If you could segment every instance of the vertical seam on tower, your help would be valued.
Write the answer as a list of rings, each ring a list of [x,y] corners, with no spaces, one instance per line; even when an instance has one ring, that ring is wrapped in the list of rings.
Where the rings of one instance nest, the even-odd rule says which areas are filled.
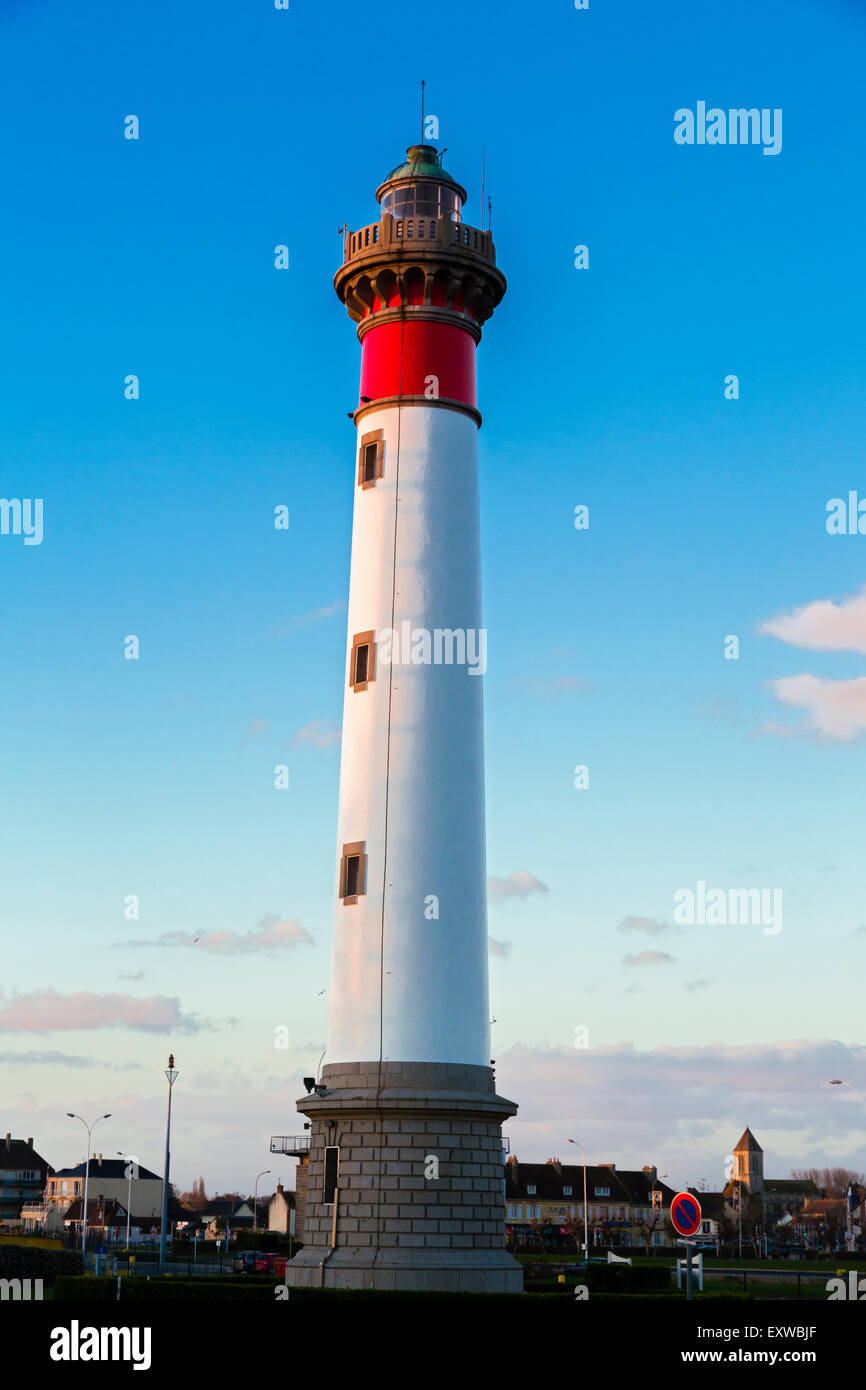
[[[393,663],[389,662],[388,703],[386,745],[384,826],[382,898],[380,925],[379,1035],[379,1052],[377,1072],[377,1103],[380,1099],[382,1090],[383,1038],[384,939],[385,905],[387,885],[388,831],[390,780],[391,719],[393,684]],[[398,386],[398,421],[395,468],[395,494],[392,562],[392,586],[390,628],[394,630],[396,590],[396,558],[399,502],[399,479],[402,417],[402,393],[405,317],[401,319],[400,350]],[[376,1246],[379,1250],[381,1232],[383,1123],[381,1110],[377,1106],[378,1138],[378,1162]]]

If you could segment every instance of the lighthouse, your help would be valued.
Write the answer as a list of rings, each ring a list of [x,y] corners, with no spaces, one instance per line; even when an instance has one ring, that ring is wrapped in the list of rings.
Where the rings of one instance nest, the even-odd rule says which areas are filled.
[[[490,233],[462,221],[467,192],[443,167],[436,148],[421,143],[380,183],[378,219],[345,234],[343,262],[333,282],[361,341],[361,368],[351,480],[354,502],[326,1062],[297,1107],[308,1118],[309,1160],[299,1167],[305,1246],[287,1267],[287,1282],[324,1286],[505,1291],[522,1288],[521,1268],[505,1248],[503,1123],[518,1107],[497,1094],[490,1057],[482,692],[488,637],[482,623],[475,355],[483,327],[506,291]]]

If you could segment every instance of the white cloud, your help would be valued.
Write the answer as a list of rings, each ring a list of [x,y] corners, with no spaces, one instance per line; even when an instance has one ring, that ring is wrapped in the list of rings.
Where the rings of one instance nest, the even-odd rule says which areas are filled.
[[[644,917],[628,916],[619,923],[619,931],[633,931],[642,932],[649,935],[658,935],[666,931],[672,930],[670,924],[662,920],[650,919]]]
[[[487,881],[488,898],[497,901],[512,898],[523,898],[536,893],[549,893],[549,887],[525,870],[513,872],[505,878],[489,875]]]
[[[0,1032],[29,1032],[42,1033],[122,1027],[155,1032],[196,1032],[202,1025],[192,1017],[183,1015],[178,1000],[162,996],[135,998],[126,994],[99,994],[84,991],[63,995],[49,988],[0,1000]]]
[[[642,967],[673,963],[675,958],[666,952],[658,951],[643,951],[636,955],[632,954],[627,954],[623,957],[622,964],[629,967]]]
[[[340,741],[341,733],[340,726],[331,721],[317,720],[306,724],[294,734],[291,741],[293,747],[308,746],[319,748],[327,748]]]
[[[759,625],[757,632],[774,636],[789,645],[810,650],[854,651],[866,655],[866,587],[858,593],[835,604],[832,600],[816,600],[789,614],[781,614]]]
[[[267,736],[269,730],[268,721],[264,719],[255,719],[249,724],[244,738],[240,746],[245,747],[250,741]]]
[[[237,933],[227,929],[210,932],[202,932],[197,935],[187,931],[178,931],[166,933],[152,941],[137,940],[120,943],[125,947],[159,946],[166,947],[196,947],[199,951],[232,954],[268,953],[277,950],[283,950],[301,944],[314,944],[312,939],[297,919],[279,919],[276,914],[268,914],[262,919],[255,930],[244,933]]]
[[[346,610],[347,606],[346,600],[338,600],[329,604],[286,619],[283,623],[272,628],[270,636],[278,637],[285,636],[299,626],[315,623]]]
[[[760,732],[781,737],[794,737],[806,731],[813,731],[821,738],[837,741],[852,741],[866,732],[866,676],[847,680],[824,680],[812,675],[802,674],[796,676],[779,678],[771,683],[775,696],[780,702],[805,711],[806,717],[803,724],[791,727],[768,721]]]

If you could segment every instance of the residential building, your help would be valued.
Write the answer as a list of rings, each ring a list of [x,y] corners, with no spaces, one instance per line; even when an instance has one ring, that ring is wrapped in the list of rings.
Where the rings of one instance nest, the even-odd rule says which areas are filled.
[[[801,1234],[805,1244],[813,1248],[845,1249],[847,1245],[848,1227],[848,1198],[833,1198],[819,1197],[808,1199],[794,1219],[797,1231]],[[858,1251],[863,1248],[861,1237],[866,1226],[866,1200],[862,1195],[852,1209],[853,1231],[855,1238],[855,1247]]]
[[[102,1154],[92,1154],[86,1188],[88,1199],[114,1199],[126,1208],[127,1201],[133,1218],[149,1226],[154,1219],[161,1221],[163,1178],[137,1163],[130,1180],[128,1160],[124,1158],[105,1159]],[[87,1164],[83,1161],[76,1166],[52,1173],[46,1185],[42,1213],[33,1208],[28,1214],[28,1223],[35,1228],[41,1220],[42,1229],[49,1233],[62,1229],[70,1205],[79,1197],[83,1200]]]
[[[278,1183],[276,1192],[268,1201],[266,1229],[270,1231],[275,1231],[295,1237],[295,1193],[285,1190],[280,1182]]]
[[[88,1245],[121,1245],[125,1242],[127,1227],[127,1203],[102,1195],[91,1198],[88,1191],[87,1212]],[[133,1246],[143,1241],[154,1241],[159,1237],[161,1226],[161,1211],[155,1214],[131,1215],[129,1220],[130,1242]],[[80,1237],[84,1213],[84,1198],[77,1198],[62,1215],[62,1229],[68,1235]],[[173,1198],[168,1203],[168,1229],[170,1238],[191,1214]]]
[[[795,1217],[802,1209],[807,1201],[819,1198],[821,1194],[814,1181],[798,1179],[765,1179],[763,1189],[764,1224],[768,1229],[787,1216]]]
[[[24,1207],[40,1200],[51,1166],[33,1149],[33,1137],[22,1140],[12,1138],[11,1133],[7,1133],[4,1141],[0,1141],[0,1229],[16,1229],[21,1221]]]
[[[659,1180],[656,1167],[648,1165],[641,1170],[618,1170],[614,1163],[587,1166],[586,1173],[589,1246],[613,1245],[639,1247],[646,1244],[661,1245],[665,1244],[665,1219],[675,1192]],[[582,1165],[563,1165],[558,1158],[543,1163],[521,1163],[513,1155],[505,1165],[506,1199],[506,1230],[516,1244],[533,1243],[546,1228],[551,1237],[582,1241],[584,1218],[584,1170]]]
[[[127,1220],[127,1207],[115,1199],[102,1196],[93,1198],[88,1195],[87,1210],[88,1248],[101,1244],[117,1244],[125,1239]],[[84,1198],[77,1198],[67,1209],[63,1217],[63,1226],[67,1233],[80,1235],[83,1218]],[[140,1226],[130,1219],[130,1231],[131,1243],[140,1237]]]
[[[210,1200],[200,1215],[200,1220],[203,1234],[206,1239],[215,1239],[224,1238],[227,1230],[231,1232],[243,1229],[252,1229],[254,1222],[252,1205],[242,1199],[232,1198],[216,1198]]]

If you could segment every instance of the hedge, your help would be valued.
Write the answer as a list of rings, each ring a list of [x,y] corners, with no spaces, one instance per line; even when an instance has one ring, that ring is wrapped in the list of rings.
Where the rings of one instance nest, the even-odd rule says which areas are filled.
[[[278,1282],[271,1279],[255,1280],[239,1277],[231,1281],[202,1277],[187,1279],[166,1276],[148,1279],[140,1277],[121,1280],[121,1301],[209,1301],[236,1300],[278,1302],[275,1292]],[[292,1286],[289,1292],[289,1300],[322,1298],[392,1300],[397,1299],[524,1299],[527,1295],[516,1293],[486,1294],[427,1291],[410,1292],[367,1289],[323,1289]],[[58,1279],[54,1293],[55,1301],[115,1301],[117,1294],[117,1277],[83,1277]],[[561,1299],[561,1293],[541,1293],[532,1297]]]
[[[228,1280],[201,1276],[185,1279],[168,1276],[149,1278],[141,1276],[129,1278],[121,1276],[121,1301],[198,1300],[230,1299],[235,1300],[274,1300],[274,1279],[238,1278]],[[79,1276],[59,1278],[54,1285],[54,1301],[117,1301],[117,1276]]]
[[[276,1302],[275,1289],[283,1282],[273,1276],[185,1277],[168,1275],[153,1278],[121,1276],[121,1300],[126,1301],[200,1301],[231,1300]],[[590,1298],[595,1295],[627,1297],[676,1294],[669,1269],[656,1267],[590,1266],[589,1270],[570,1274],[566,1284],[553,1283],[549,1278],[535,1282],[527,1281],[525,1293],[537,1297],[574,1299],[575,1284],[586,1285]],[[488,1297],[523,1298],[523,1294],[468,1294],[439,1291],[401,1291],[366,1289],[324,1289],[290,1286],[289,1299],[322,1297],[375,1298]],[[57,1278],[54,1290],[55,1300],[114,1301],[117,1297],[117,1277],[78,1276]]]
[[[559,1285],[560,1288],[573,1288],[575,1284],[585,1285],[590,1293],[640,1294],[669,1289],[672,1284],[671,1268],[664,1266],[638,1266],[590,1265],[587,1270],[571,1267],[566,1277],[566,1285]],[[540,1279],[533,1279],[533,1270],[524,1269],[525,1287],[531,1291],[536,1288],[540,1291],[554,1288],[550,1269],[544,1269]]]
[[[0,1278],[40,1278],[50,1283],[62,1276],[81,1275],[83,1268],[83,1259],[80,1252],[41,1248],[29,1246],[1,1245],[0,1250]]]

